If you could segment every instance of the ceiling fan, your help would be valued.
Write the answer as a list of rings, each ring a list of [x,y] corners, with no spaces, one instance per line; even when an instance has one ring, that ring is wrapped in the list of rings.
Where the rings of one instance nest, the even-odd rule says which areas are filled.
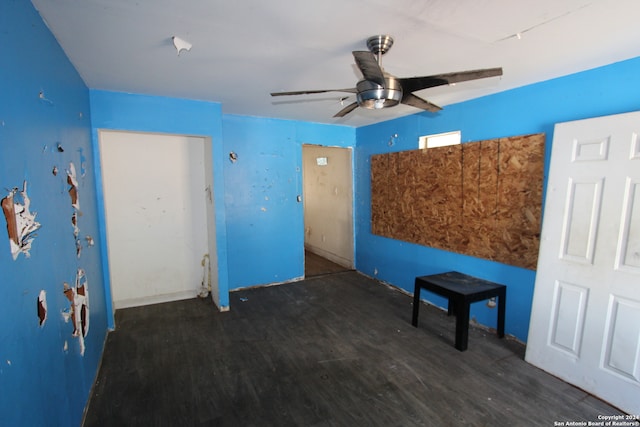
[[[359,107],[370,109],[379,109],[391,107],[401,103],[432,112],[438,112],[442,108],[412,93],[413,92],[428,88],[460,82],[498,76],[502,76],[502,68],[482,69],[426,76],[403,78],[397,78],[384,71],[381,65],[381,57],[393,46],[393,38],[388,35],[379,35],[368,38],[366,43],[369,51],[352,51],[354,59],[364,78],[358,82],[355,88],[275,92],[271,93],[271,96],[281,96],[311,94],[329,92],[347,92],[356,94],[356,101],[348,105],[333,116],[342,117]]]

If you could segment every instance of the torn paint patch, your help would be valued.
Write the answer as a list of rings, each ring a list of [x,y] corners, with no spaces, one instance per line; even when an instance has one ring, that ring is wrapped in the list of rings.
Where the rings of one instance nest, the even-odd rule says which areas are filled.
[[[67,171],[67,183],[70,187],[68,191],[71,198],[72,205],[76,210],[80,210],[79,198],[78,189],[78,181],[77,181],[75,165],[70,161],[69,168]]]
[[[76,292],[78,299],[78,304],[80,304],[80,317],[81,333],[83,337],[86,337],[89,328],[88,303],[89,299],[88,294],[87,281],[85,273],[83,269],[78,269],[76,279]]]
[[[85,238],[86,241],[88,246],[91,247],[95,245],[94,239],[89,235],[88,234]]]
[[[213,194],[212,190],[211,185],[207,185],[205,190],[207,199],[210,203],[213,203]]]
[[[50,100],[46,98],[44,91],[45,90],[42,90],[40,91],[38,96],[41,101],[49,105],[53,105],[53,101]]]
[[[37,313],[39,320],[39,326],[43,326],[47,318],[47,311],[46,292],[43,290],[41,290],[38,297],[37,302]]]
[[[201,263],[201,265],[203,268],[203,278],[201,284],[201,288],[197,296],[201,298],[206,298],[211,290],[210,265],[209,255],[208,253],[203,256]]]
[[[73,329],[72,336],[78,338],[79,342],[81,355],[84,355],[85,348],[84,339],[87,335],[89,327],[89,308],[88,285],[85,273],[83,269],[78,269],[75,283],[73,287],[65,282],[63,292],[70,303],[70,307],[62,313],[66,323],[69,319],[72,321]]]
[[[11,251],[14,261],[21,252],[28,258],[30,254],[31,245],[36,235],[35,232],[41,225],[35,220],[36,213],[30,213],[30,200],[27,194],[27,182],[23,181],[23,191],[20,191],[16,188],[10,191],[8,195],[0,201],[7,225],[7,229]],[[15,199],[18,192],[22,200],[21,204]]]
[[[6,220],[8,236],[10,241],[12,255],[14,252],[14,247],[18,245],[19,241],[18,229],[15,214],[15,209],[14,196],[16,189],[13,189],[6,197],[2,199],[0,203]],[[16,258],[14,255],[14,261]]]
[[[71,222],[74,230],[73,234],[75,238],[77,238],[79,234],[79,230],[77,218],[77,212],[72,213]]]
[[[87,170],[86,169],[86,157],[84,156],[84,152],[82,148],[79,149],[80,159],[80,176],[84,178],[86,175]]]
[[[58,172],[58,170],[57,166],[55,166],[52,168],[52,172],[53,176],[57,176]]]
[[[71,318],[71,310],[68,308],[64,309],[63,309],[61,313],[64,321],[66,323],[68,323]],[[65,282],[64,284],[65,290],[64,292],[68,299],[69,298],[67,295],[67,287],[69,286],[68,283]]]

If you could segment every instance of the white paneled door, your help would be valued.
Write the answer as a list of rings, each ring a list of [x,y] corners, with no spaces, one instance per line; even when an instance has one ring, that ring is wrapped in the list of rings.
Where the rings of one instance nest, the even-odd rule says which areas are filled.
[[[531,320],[526,356],[527,361],[587,391],[632,414],[640,414],[640,112],[636,112],[558,124],[555,128]]]

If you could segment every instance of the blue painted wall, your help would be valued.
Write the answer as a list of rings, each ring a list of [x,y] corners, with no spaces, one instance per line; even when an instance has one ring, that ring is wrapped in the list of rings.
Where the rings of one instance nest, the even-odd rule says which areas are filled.
[[[355,129],[350,127],[231,115],[223,115],[224,144],[226,156],[224,173],[225,179],[225,207],[227,218],[227,236],[230,289],[295,280],[304,277],[304,238],[303,203],[297,201],[297,196],[302,194],[302,144],[311,144],[348,147],[355,146]],[[237,153],[237,160],[233,163],[229,158],[229,152]]]
[[[220,104],[197,101],[93,90],[88,90],[29,1],[1,1],[0,6],[0,42],[4,50],[0,62],[0,196],[27,181],[32,210],[41,224],[28,259],[23,254],[13,261],[4,225],[0,227],[0,269],[3,295],[0,310],[0,425],[78,425],[98,368],[108,325],[113,326],[108,291],[108,262],[104,248],[104,223],[97,142],[97,129],[155,132],[208,136],[212,139],[220,286],[223,305],[228,305],[227,289],[292,280],[303,276],[303,229],[302,204],[295,199],[302,190],[301,160],[302,143],[354,147],[356,254],[356,269],[411,292],[414,276],[454,269],[509,285],[507,332],[526,341],[535,274],[528,270],[372,235],[370,231],[370,155],[417,148],[417,136],[461,129],[464,142],[538,132],[547,133],[547,165],[554,123],[591,117],[640,110],[640,58],[450,106],[438,115],[424,113],[358,129],[302,122],[222,115]],[[90,304],[90,326],[84,356],[80,355],[79,339],[72,336],[72,325],[64,321],[63,313],[70,306],[62,292],[64,282],[73,284],[78,267],[86,270]],[[65,171],[71,161],[78,169],[81,212],[79,219],[81,256],[77,257]],[[495,311],[477,303],[471,313],[482,324],[495,325]],[[48,318],[42,327],[37,320],[36,302],[41,289],[47,292]],[[89,247],[83,237],[92,235],[97,245]],[[428,299],[441,306],[445,302],[432,294]],[[239,156],[235,163],[228,160],[231,150]],[[60,170],[56,177],[51,173],[54,165]]]
[[[211,138],[212,144],[215,215],[220,303],[221,309],[229,306],[228,291],[228,277],[225,210],[220,208],[224,205],[224,193],[222,123],[221,107],[219,103],[106,91],[91,89],[90,94],[94,147],[96,155],[98,193],[99,197],[99,215],[102,241],[106,242],[105,233],[104,204],[103,200],[98,145],[98,130],[136,131],[199,136]],[[103,262],[105,274],[105,282],[109,287],[107,250],[103,248]],[[110,317],[110,326],[113,326],[113,321]]]
[[[419,136],[461,129],[463,142],[542,132],[546,134],[546,164],[548,166],[554,123],[640,110],[640,57],[607,66],[449,106],[438,114],[422,113],[357,129],[356,170],[356,266],[358,270],[413,293],[413,283],[416,276],[451,270],[456,270],[490,280],[506,284],[508,288],[506,331],[523,341],[527,340],[535,275],[533,271],[377,236],[371,234],[370,155],[380,153],[416,149]],[[481,324],[496,326],[496,310],[489,310],[483,302],[472,305],[471,315]],[[426,299],[444,308],[447,301],[430,293]],[[389,146],[390,137],[396,134],[394,144]]]
[[[0,8],[0,141],[0,198],[4,198],[10,189],[21,186],[26,179],[31,211],[37,213],[36,219],[41,225],[33,242],[29,259],[21,253],[15,261],[11,256],[4,214],[0,216],[0,326],[0,426],[79,425],[88,396],[97,371],[107,330],[106,307],[99,245],[88,247],[85,237],[90,236],[99,241],[91,140],[89,91],[29,1],[0,1]],[[69,310],[70,304],[63,293],[65,282],[73,287],[78,268],[85,269],[89,299],[90,320],[83,357],[80,353],[79,337],[72,337],[73,325],[63,319],[63,312]],[[65,172],[72,161],[77,171],[81,216],[77,219],[82,250],[80,257],[76,257],[76,244],[71,220],[73,212]],[[40,290],[46,291],[48,312],[46,322],[40,327],[36,307]],[[56,177],[52,172],[54,166],[60,170]],[[57,150],[58,142],[64,151]]]

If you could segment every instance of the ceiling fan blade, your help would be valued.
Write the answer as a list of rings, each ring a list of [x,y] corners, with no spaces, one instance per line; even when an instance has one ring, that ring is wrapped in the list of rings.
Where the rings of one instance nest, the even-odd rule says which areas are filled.
[[[455,83],[491,77],[500,76],[503,74],[502,68],[498,68],[471,70],[469,71],[456,72],[429,76],[402,78],[397,79],[400,83],[404,92],[412,92],[428,88]]]
[[[294,91],[280,92],[273,92],[269,95],[274,96],[283,96],[296,95],[311,94],[331,92],[340,92],[357,93],[356,88],[346,88],[344,89],[337,89],[315,90]]]
[[[352,51],[356,64],[363,74],[365,80],[373,82],[381,86],[385,87],[385,79],[384,74],[374,54],[368,51]]]
[[[401,103],[432,112],[437,112],[443,108],[430,102],[411,93],[405,93],[402,98]]]
[[[353,102],[353,103],[348,105],[333,116],[334,117],[342,117],[354,110],[354,109],[358,107],[358,103],[357,102]]]

